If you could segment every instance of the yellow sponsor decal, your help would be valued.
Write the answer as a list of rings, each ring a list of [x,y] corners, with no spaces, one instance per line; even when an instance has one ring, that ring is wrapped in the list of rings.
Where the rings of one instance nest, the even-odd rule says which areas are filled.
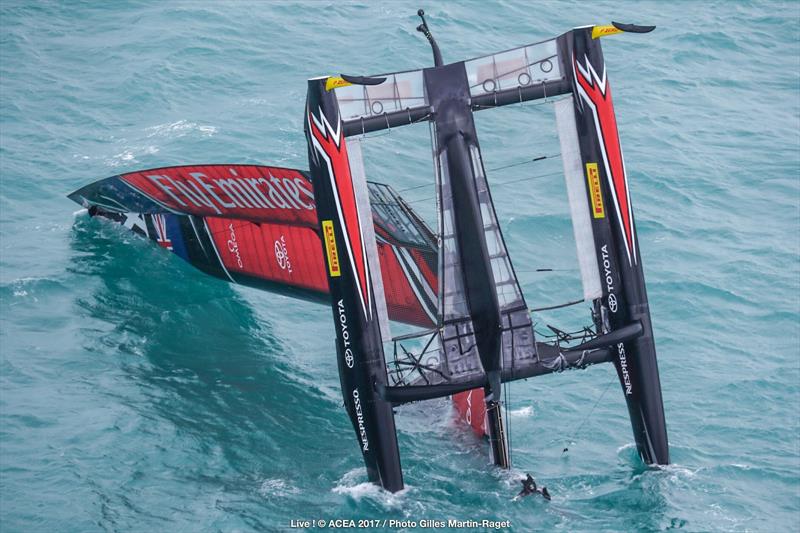
[[[591,201],[592,214],[594,218],[604,218],[605,216],[598,167],[597,163],[586,163],[586,172]]]
[[[600,26],[594,26],[592,30],[592,38],[597,39],[605,36],[623,33],[623,30],[621,30],[612,25],[604,25]]]
[[[323,220],[322,222],[323,236],[326,252],[329,271],[331,277],[339,277],[341,273],[337,248],[333,224],[331,220]]]
[[[345,81],[342,77],[338,76],[334,76],[327,78],[325,87],[327,91],[338,88],[352,85],[352,83]]]

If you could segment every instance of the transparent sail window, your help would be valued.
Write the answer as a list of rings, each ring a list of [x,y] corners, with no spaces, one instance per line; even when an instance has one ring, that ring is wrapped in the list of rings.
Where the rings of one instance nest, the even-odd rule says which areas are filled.
[[[387,78],[383,83],[371,86],[361,85],[352,85],[338,88],[334,90],[339,106],[342,120],[347,121],[362,118],[367,118],[404,110],[422,107],[427,105],[424,93],[423,71],[409,71],[405,72],[375,76]]]
[[[557,47],[556,40],[549,40],[543,42],[473,59],[465,62],[471,96],[475,97],[485,94],[521,88],[531,85],[537,85],[545,81],[556,80],[562,77],[557,54]]]

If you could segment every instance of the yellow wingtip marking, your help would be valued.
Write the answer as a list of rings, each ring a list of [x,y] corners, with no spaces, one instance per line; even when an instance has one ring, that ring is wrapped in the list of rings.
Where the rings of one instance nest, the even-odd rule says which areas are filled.
[[[598,26],[594,26],[592,30],[592,38],[597,39],[605,36],[623,33],[623,30],[621,30],[612,25],[602,25]]]
[[[338,88],[352,85],[352,83],[345,81],[342,77],[338,76],[330,76],[326,81],[325,89],[328,91]]]

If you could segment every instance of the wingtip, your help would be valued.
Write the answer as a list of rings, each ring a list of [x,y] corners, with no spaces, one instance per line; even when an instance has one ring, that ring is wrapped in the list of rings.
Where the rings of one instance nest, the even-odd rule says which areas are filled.
[[[621,31],[628,33],[647,33],[651,32],[656,29],[656,25],[644,25],[628,24],[612,21],[611,23],[613,26]]]

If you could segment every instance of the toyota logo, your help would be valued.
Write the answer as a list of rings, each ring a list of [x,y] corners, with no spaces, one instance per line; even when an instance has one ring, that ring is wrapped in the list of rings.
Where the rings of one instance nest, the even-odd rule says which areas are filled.
[[[608,297],[608,302],[609,308],[612,313],[616,313],[618,308],[618,305],[617,300],[615,294],[611,293]]]

